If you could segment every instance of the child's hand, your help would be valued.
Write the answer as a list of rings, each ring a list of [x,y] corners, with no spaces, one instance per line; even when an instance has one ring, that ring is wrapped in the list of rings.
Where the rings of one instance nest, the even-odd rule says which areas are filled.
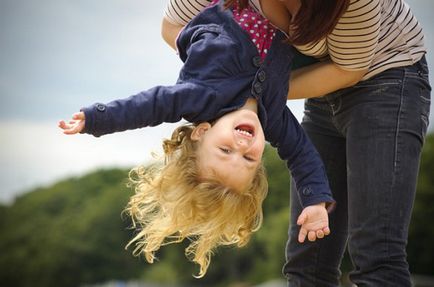
[[[308,206],[304,208],[297,221],[297,224],[301,226],[299,233],[298,240],[301,243],[303,243],[307,237],[309,241],[314,241],[318,238],[322,238],[330,233],[329,225],[328,220],[328,213],[325,207],[325,203],[321,203],[316,205]]]
[[[58,126],[62,129],[64,134],[70,135],[79,133],[84,129],[85,123],[85,115],[82,111],[77,113],[73,114],[72,119],[67,124],[64,120],[59,121]]]

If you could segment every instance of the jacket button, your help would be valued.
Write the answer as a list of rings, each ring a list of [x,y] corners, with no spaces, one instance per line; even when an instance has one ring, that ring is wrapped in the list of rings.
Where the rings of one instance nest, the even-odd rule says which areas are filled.
[[[312,194],[312,189],[309,187],[307,187],[303,189],[302,192],[303,195],[308,196]]]
[[[258,79],[260,82],[264,82],[266,78],[266,72],[262,70],[260,72],[259,70],[257,77],[258,75]]]
[[[255,56],[252,58],[252,62],[255,67],[260,67],[262,62],[262,60],[260,56]]]
[[[106,110],[106,106],[103,104],[98,104],[100,103],[96,104],[96,109],[101,112],[104,112]]]
[[[253,87],[254,91],[258,94],[261,94],[262,92],[262,87],[261,83],[257,82],[255,83],[254,83]]]

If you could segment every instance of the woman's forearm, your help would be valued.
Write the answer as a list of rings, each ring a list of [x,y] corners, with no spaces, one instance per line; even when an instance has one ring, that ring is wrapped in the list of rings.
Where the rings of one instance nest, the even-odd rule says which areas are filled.
[[[366,72],[366,70],[354,71],[349,71],[341,69],[335,64],[329,60],[327,61],[316,63],[293,71],[291,77],[289,85],[288,99],[296,99],[320,97],[343,88],[349,87],[354,85],[362,79]]]
[[[163,18],[161,28],[161,34],[166,43],[170,46],[175,50],[176,50],[176,39],[183,26],[174,24],[170,22],[164,17]]]

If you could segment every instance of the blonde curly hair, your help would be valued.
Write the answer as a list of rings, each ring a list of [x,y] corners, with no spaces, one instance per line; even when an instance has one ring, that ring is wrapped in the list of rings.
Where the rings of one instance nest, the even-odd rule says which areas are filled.
[[[204,276],[209,266],[212,253],[215,248],[221,245],[235,245],[239,247],[246,245],[252,233],[258,230],[263,220],[262,203],[266,196],[268,187],[264,166],[260,164],[250,184],[243,191],[233,190],[217,180],[205,179],[199,175],[196,152],[198,143],[190,138],[195,125],[183,125],[174,130],[171,139],[163,141],[163,146],[166,159],[164,165],[149,168],[139,167],[130,171],[130,181],[135,188],[135,193],[130,199],[125,211],[132,218],[133,228],[139,229],[137,235],[128,243],[127,247],[134,244],[133,254],[137,256],[143,254],[149,263],[154,263],[155,253],[161,246],[182,241],[187,237],[191,242],[185,251],[186,257],[200,266],[199,274],[195,277],[199,278]]]

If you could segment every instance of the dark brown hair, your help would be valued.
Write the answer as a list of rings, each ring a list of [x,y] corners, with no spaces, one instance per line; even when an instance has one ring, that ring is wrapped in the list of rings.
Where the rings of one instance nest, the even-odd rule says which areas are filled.
[[[350,0],[300,0],[301,6],[295,18],[291,20],[291,34],[289,38],[289,43],[297,45],[303,45],[317,42],[332,32],[341,16],[342,16],[347,9],[350,2]],[[236,1],[238,1],[240,8],[248,7],[248,0],[225,0],[225,7],[229,7]]]

